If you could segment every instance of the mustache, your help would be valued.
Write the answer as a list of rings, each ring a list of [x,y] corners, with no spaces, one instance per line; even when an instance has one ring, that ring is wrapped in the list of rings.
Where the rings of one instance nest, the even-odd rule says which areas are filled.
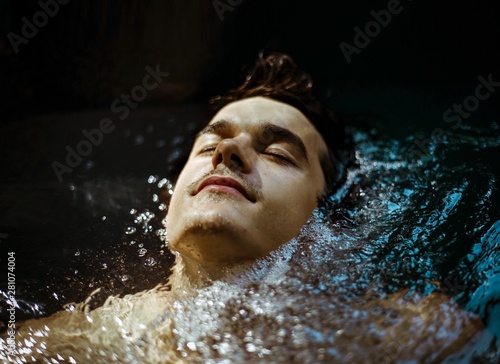
[[[247,181],[244,176],[240,171],[235,171],[225,168],[221,169],[216,169],[208,172],[204,174],[199,178],[187,186],[189,194],[193,195],[196,191],[201,182],[207,178],[213,176],[227,177],[232,178],[240,182],[247,192],[252,196],[256,198],[261,198],[262,194],[259,188],[255,184],[250,181]]]

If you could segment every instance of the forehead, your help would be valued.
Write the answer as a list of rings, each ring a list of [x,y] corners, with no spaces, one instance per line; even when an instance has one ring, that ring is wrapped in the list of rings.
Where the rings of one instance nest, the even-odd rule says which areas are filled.
[[[244,129],[242,130],[257,128],[265,123],[273,124],[286,129],[298,135],[302,140],[308,150],[320,152],[326,151],[326,147],[322,137],[308,119],[296,108],[286,103],[263,97],[252,97],[245,99],[233,102],[227,105],[216,114],[209,123],[209,125],[217,122],[223,120],[229,121],[234,127]]]

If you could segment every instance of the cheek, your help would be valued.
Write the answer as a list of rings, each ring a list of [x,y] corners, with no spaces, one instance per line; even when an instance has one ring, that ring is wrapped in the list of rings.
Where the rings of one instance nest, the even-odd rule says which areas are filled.
[[[185,166],[181,172],[178,178],[174,187],[167,214],[167,222],[173,220],[182,213],[185,207],[182,207],[185,203],[188,192],[188,186],[195,181],[201,174],[195,174],[196,168],[193,168],[191,164]],[[200,167],[198,167],[198,173],[200,172]]]
[[[258,218],[260,228],[255,231],[260,234],[257,238],[265,244],[267,251],[273,250],[297,236],[302,228],[309,218],[315,206],[310,199],[292,196],[299,191],[293,191],[279,200],[280,195],[274,194],[275,198],[267,204]]]
[[[275,216],[270,216],[278,219],[274,222],[286,221],[289,225],[300,226],[305,223],[317,205],[317,183],[309,178],[304,177],[300,178],[293,178],[293,176],[280,176],[279,181],[276,181],[270,189],[264,192],[268,199],[269,205],[268,204],[269,211]]]
[[[174,194],[180,194],[184,193],[191,184],[196,181],[207,172],[211,169],[211,164],[209,160],[198,160],[190,161],[185,165],[178,178],[174,188]]]

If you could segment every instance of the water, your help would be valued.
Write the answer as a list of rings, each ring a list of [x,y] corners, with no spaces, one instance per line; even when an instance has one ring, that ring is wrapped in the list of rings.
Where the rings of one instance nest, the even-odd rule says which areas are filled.
[[[38,263],[37,268],[52,281],[44,287],[22,265],[19,272],[28,278],[18,283],[18,318],[45,316],[64,308],[61,312],[49,318],[29,322],[23,332],[28,341],[23,341],[17,359],[48,352],[52,362],[134,363],[153,362],[227,363],[234,362],[299,362],[408,363],[417,358],[419,362],[464,362],[497,363],[500,359],[496,338],[500,337],[500,224],[498,180],[500,173],[496,159],[500,150],[499,127],[494,122],[490,128],[447,133],[443,142],[431,142],[427,152],[412,159],[408,157],[415,149],[414,136],[397,139],[384,137],[375,129],[351,128],[355,143],[356,164],[349,168],[345,183],[311,218],[298,237],[232,280],[219,282],[194,292],[170,291],[164,286],[174,260],[167,248],[162,224],[172,187],[167,177],[160,173],[128,178],[97,177],[69,182],[62,193],[75,202],[78,229],[67,232],[76,235],[58,254],[49,247],[46,255],[35,247],[33,255],[47,259],[47,266]],[[480,337],[474,333],[484,324],[487,328]],[[450,354],[463,347],[461,357]]]

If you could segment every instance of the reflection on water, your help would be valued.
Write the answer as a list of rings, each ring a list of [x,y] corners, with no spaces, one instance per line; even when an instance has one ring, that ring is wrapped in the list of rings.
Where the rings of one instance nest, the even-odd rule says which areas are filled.
[[[19,329],[18,355],[10,358],[16,362],[33,357],[50,358],[50,362],[137,363],[185,362],[204,363],[257,362],[344,363],[441,362],[464,362],[497,363],[500,359],[496,338],[500,337],[500,227],[498,179],[500,175],[496,159],[500,151],[499,129],[495,126],[490,130],[475,131],[475,136],[448,135],[444,142],[430,145],[432,152],[417,160],[408,160],[412,145],[412,138],[403,141],[382,139],[373,132],[351,130],[356,143],[356,165],[350,168],[344,185],[312,217],[299,236],[267,258],[248,268],[244,275],[193,292],[171,291],[163,284],[144,290],[139,278],[152,274],[151,283],[165,282],[173,262],[166,246],[166,233],[161,224],[172,187],[167,179],[152,175],[145,181],[124,181],[124,187],[137,192],[147,186],[148,206],[131,205],[123,215],[113,221],[122,231],[121,244],[102,245],[86,251],[75,250],[69,280],[74,289],[80,285],[95,291],[82,303],[65,305],[66,310],[45,319],[30,321]],[[92,194],[93,181],[74,186],[73,194],[90,193],[88,200],[97,204],[113,194],[112,182],[107,192],[104,179]],[[101,272],[85,271],[84,264],[93,260],[100,261]],[[21,309],[33,312],[27,316],[36,316],[39,303],[27,302]],[[2,350],[0,357],[7,361],[6,351]],[[75,269],[79,261],[84,274]]]

